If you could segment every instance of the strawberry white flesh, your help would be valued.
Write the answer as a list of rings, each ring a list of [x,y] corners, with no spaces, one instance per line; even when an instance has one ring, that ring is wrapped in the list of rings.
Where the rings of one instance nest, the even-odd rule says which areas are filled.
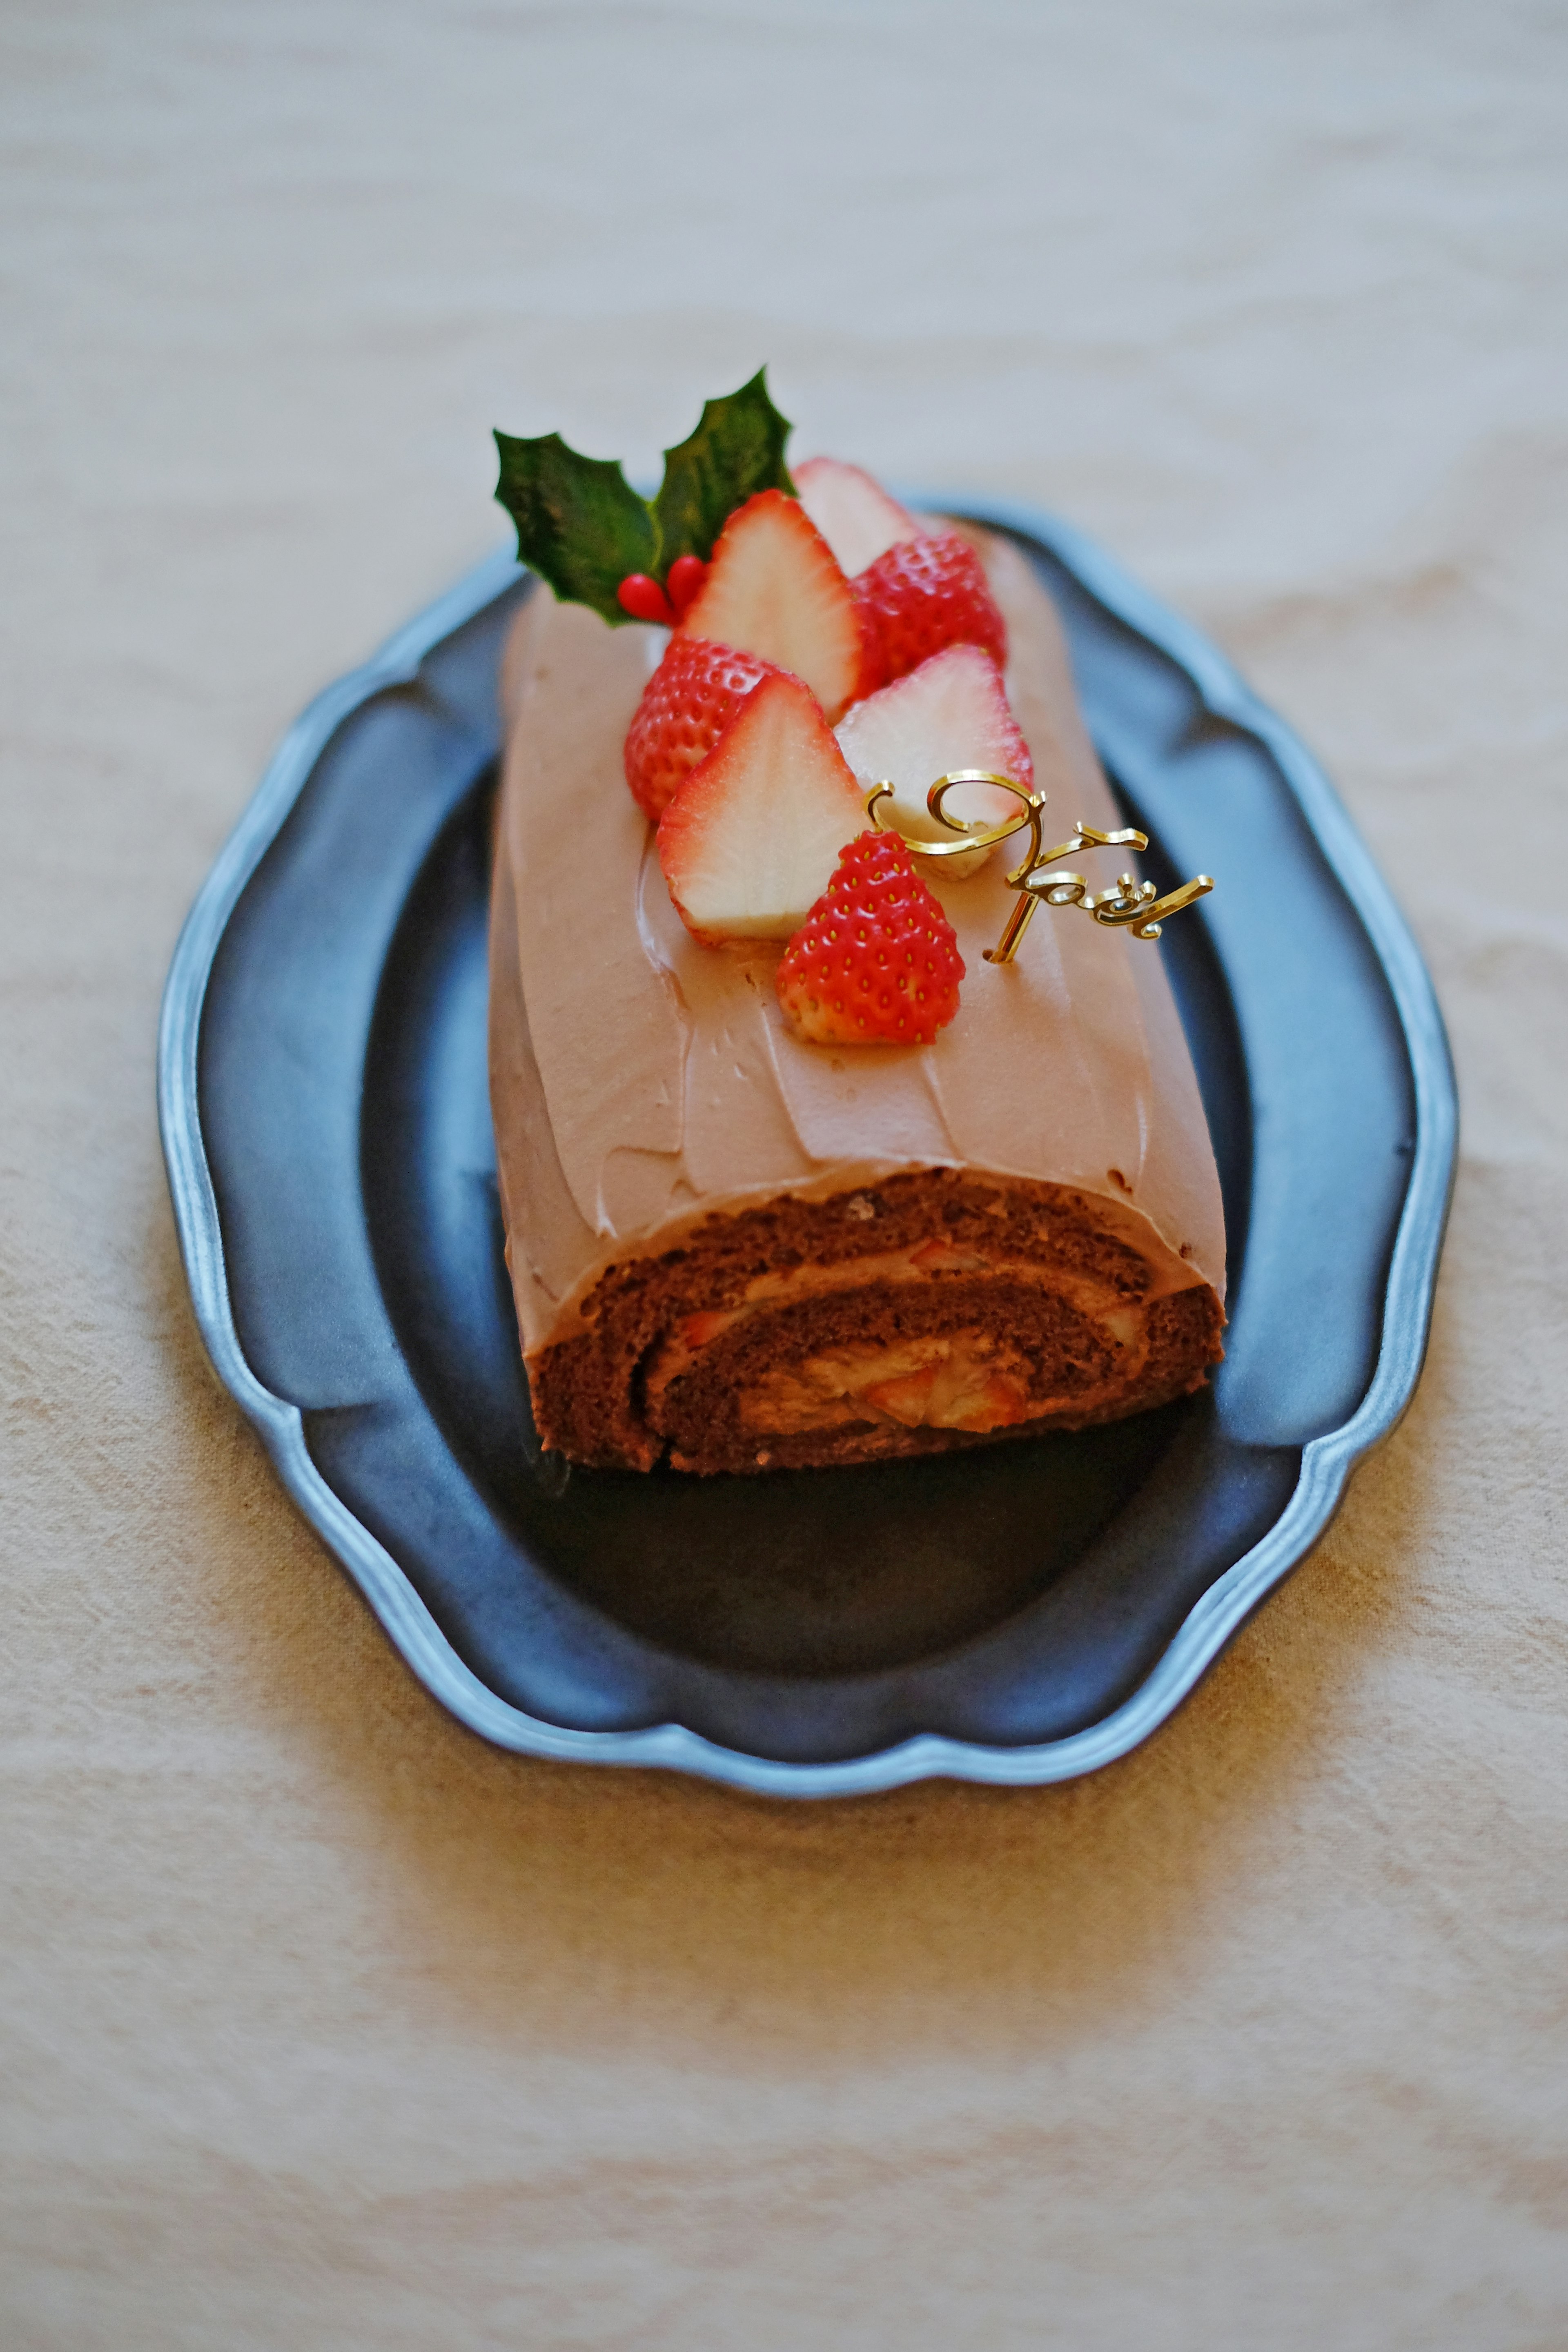
[[[836,719],[867,683],[863,625],[847,576],[800,501],[777,489],[756,494],[730,517],[715,545],[708,576],[680,621],[680,633],[711,639],[769,661],[804,679],[831,719]]]
[[[846,573],[853,578],[895,544],[921,536],[923,528],[862,468],[830,457],[818,456],[792,469],[802,505]]]
[[[769,677],[752,691],[713,750],[690,772],[664,813],[658,832],[658,854],[672,900],[689,929],[708,946],[791,939],[829,884],[841,849],[865,827],[861,795],[817,702],[799,677]]]
[[[1032,791],[1033,762],[1008,703],[1001,674],[988,654],[971,645],[950,646],[851,709],[837,730],[837,740],[864,794],[875,782],[889,781],[896,790],[893,808],[881,810],[908,838],[951,841],[955,837],[929,813],[926,794],[938,778],[957,769],[976,768],[1005,775]],[[994,786],[973,784],[955,789],[943,804],[952,816],[991,824],[1018,812],[1018,802]],[[985,862],[986,852],[942,860],[943,876],[958,879]]]

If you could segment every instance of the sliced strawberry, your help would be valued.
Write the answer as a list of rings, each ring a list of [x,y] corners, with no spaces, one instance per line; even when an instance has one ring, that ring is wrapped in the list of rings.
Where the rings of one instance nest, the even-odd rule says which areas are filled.
[[[817,456],[791,469],[801,503],[847,574],[854,578],[896,544],[922,536],[922,526],[862,468],[829,457]]]
[[[835,1045],[927,1044],[956,1014],[964,967],[952,929],[940,904],[916,872],[909,850],[894,834],[864,832],[842,851],[827,888],[786,948],[775,978],[780,1002],[800,1034],[815,1042]]]
[[[626,735],[624,756],[626,779],[635,799],[652,822],[657,823],[686,776],[707,756],[751,692],[763,678],[780,674],[770,662],[706,639],[675,635],[647,687]]]
[[[969,644],[951,646],[850,709],[837,730],[837,740],[864,792],[875,782],[889,781],[896,790],[891,817],[896,829],[913,838],[952,841],[953,835],[928,813],[927,793],[939,777],[961,768],[983,768],[1034,789],[1030,753],[1008,704],[1001,675],[990,655]],[[958,788],[943,804],[956,817],[992,824],[1017,811],[1017,803],[995,787],[976,784]],[[944,861],[944,871],[962,874],[984,862],[984,853]]]
[[[1026,1390],[1018,1378],[990,1370],[983,1361],[974,1361],[967,1351],[957,1348],[939,1371],[926,1402],[924,1418],[931,1425],[982,1433],[1016,1424],[1027,1417],[1028,1406]]]
[[[909,1262],[911,1266],[924,1273],[947,1272],[973,1272],[985,1270],[988,1262],[983,1253],[959,1246],[944,1237],[930,1239],[910,1252]]]
[[[680,1327],[681,1336],[687,1347],[693,1350],[704,1348],[741,1318],[742,1310],[702,1310],[685,1318]]]
[[[952,532],[925,535],[893,546],[854,578],[854,593],[878,630],[887,678],[898,678],[951,644],[966,643],[981,646],[1002,667],[1006,659],[1006,629],[976,553],[960,535]]]
[[[679,623],[681,634],[707,637],[759,656],[805,679],[832,720],[852,701],[882,682],[874,620],[864,621],[847,579],[799,500],[776,488],[752,496],[730,517],[715,545],[707,577]]]
[[[861,798],[816,699],[799,677],[774,673],[752,689],[710,752],[689,775],[659,820],[658,856],[672,899],[689,929],[708,946],[790,938],[825,889],[843,844],[865,823]]]
[[[927,1410],[939,1366],[934,1360],[913,1371],[870,1385],[860,1392],[866,1402],[878,1411],[906,1426],[920,1426],[927,1418]]]
[[[904,1375],[889,1378],[859,1391],[868,1404],[906,1426],[928,1425],[981,1433],[1015,1424],[1028,1417],[1027,1390],[1017,1376],[994,1370],[966,1338],[945,1346],[941,1356]]]

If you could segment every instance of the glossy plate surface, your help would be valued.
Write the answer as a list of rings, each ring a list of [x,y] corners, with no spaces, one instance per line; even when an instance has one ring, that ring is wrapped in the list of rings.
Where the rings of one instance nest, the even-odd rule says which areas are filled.
[[[533,1439],[504,1267],[485,1075],[487,838],[498,741],[495,683],[500,641],[529,581],[503,559],[484,566],[297,722],[191,913],[167,984],[160,1052],[161,1115],[174,1205],[197,1317],[218,1371],[259,1430],[284,1480],[427,1686],[474,1729],[513,1749],[563,1759],[675,1767],[780,1794],[848,1794],[934,1774],[1023,1783],[1070,1777],[1122,1754],[1168,1715],[1249,1612],[1321,1533],[1356,1459],[1397,1421],[1418,1378],[1453,1169],[1457,1110],[1443,1026],[1415,944],[1343,812],[1309,756],[1216,652],[1069,529],[1017,509],[966,509],[1017,537],[1060,606],[1089,727],[1124,806],[1163,853],[1142,863],[1156,882],[1217,868],[1220,888],[1165,930],[1165,955],[1197,1067],[1224,1185],[1232,1275],[1226,1360],[1205,1395],[1115,1427],[915,1462],[739,1480],[570,1471]]]

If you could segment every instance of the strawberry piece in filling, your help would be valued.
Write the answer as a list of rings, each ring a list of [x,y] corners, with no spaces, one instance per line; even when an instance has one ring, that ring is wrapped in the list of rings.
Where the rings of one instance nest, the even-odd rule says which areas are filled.
[[[788,1436],[865,1421],[984,1433],[1050,1413],[1053,1397],[1032,1395],[1030,1366],[1006,1339],[959,1321],[954,1328],[884,1341],[859,1341],[817,1349],[764,1370],[745,1387],[740,1403],[741,1422],[759,1435]],[[739,1306],[688,1313],[653,1354],[645,1373],[647,1402],[657,1419],[665,1391],[698,1366],[708,1349],[758,1317],[838,1293],[883,1286],[927,1293],[947,1280],[980,1275],[1058,1292],[1079,1312],[1091,1318],[1116,1357],[1116,1385],[1136,1371],[1144,1353],[1145,1310],[1080,1279],[1045,1276],[1037,1265],[994,1263],[981,1253],[937,1236],[894,1254],[758,1276]]]

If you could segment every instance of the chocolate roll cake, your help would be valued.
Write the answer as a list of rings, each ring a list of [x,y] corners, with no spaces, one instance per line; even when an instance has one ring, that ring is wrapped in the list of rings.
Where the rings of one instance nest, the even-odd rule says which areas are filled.
[[[985,961],[1015,904],[1001,850],[977,876],[930,878],[963,954],[963,1003],[932,1044],[844,1050],[804,1041],[780,1011],[777,944],[715,951],[692,936],[670,901],[649,824],[622,782],[623,741],[665,641],[660,632],[607,623],[540,587],[520,614],[504,666],[506,749],[497,832],[491,940],[491,1078],[507,1251],[540,1439],[583,1465],[735,1473],[879,1459],[1119,1419],[1194,1390],[1222,1354],[1225,1244],[1217,1176],[1194,1078],[1158,950],[1073,913],[1038,912],[1016,963]],[[1058,833],[1119,819],[1077,709],[1061,632],[1048,597],[1009,541],[975,536],[1008,635],[1007,694]]]

